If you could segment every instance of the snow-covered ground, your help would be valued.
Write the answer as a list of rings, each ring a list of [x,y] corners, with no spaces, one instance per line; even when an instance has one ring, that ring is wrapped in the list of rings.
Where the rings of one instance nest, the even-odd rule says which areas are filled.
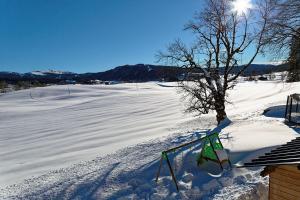
[[[227,105],[227,113],[230,121],[216,128],[214,113],[197,118],[183,113],[184,107],[176,88],[154,83],[85,86],[81,85],[57,86],[24,90],[0,95],[0,199],[24,198],[29,199],[125,199],[200,199],[229,199],[266,198],[266,190],[267,178],[259,177],[259,169],[251,169],[233,168],[216,177],[204,170],[212,167],[196,167],[195,154],[201,146],[197,145],[176,152],[171,156],[180,187],[178,194],[165,164],[159,182],[155,183],[154,179],[159,162],[160,152],[170,147],[192,140],[210,132],[214,129],[220,131],[223,144],[228,151],[232,162],[237,164],[250,159],[254,156],[297,137],[300,132],[299,128],[286,126],[283,122],[284,106],[288,94],[300,92],[300,83],[285,83],[277,81],[239,83],[229,94],[229,99],[231,103]],[[270,111],[263,115],[265,108],[270,108]]]

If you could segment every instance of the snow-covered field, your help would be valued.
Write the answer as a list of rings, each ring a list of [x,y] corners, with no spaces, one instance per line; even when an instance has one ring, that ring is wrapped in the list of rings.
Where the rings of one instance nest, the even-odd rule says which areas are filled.
[[[274,147],[297,137],[300,132],[299,128],[286,126],[283,122],[284,106],[288,94],[300,92],[300,83],[285,83],[277,81],[269,82],[249,82],[239,83],[230,93],[229,99],[231,103],[227,105],[227,113],[231,122],[216,128],[214,113],[197,118],[187,114],[183,114],[184,106],[175,87],[164,87],[153,82],[137,84],[99,85],[89,86],[81,85],[55,86],[25,90],[0,95],[0,199],[24,198],[29,199],[132,199],[224,199],[266,197],[267,178],[259,178],[259,169],[247,169],[235,168],[215,177],[196,166],[195,153],[201,146],[194,146],[174,153],[172,161],[176,168],[176,173],[180,186],[180,192],[177,193],[165,165],[157,185],[154,180],[159,161],[160,152],[170,147],[189,141],[209,132],[213,129],[220,131],[223,144],[228,151],[233,163],[238,164]],[[269,112],[262,114],[266,108],[270,108]]]

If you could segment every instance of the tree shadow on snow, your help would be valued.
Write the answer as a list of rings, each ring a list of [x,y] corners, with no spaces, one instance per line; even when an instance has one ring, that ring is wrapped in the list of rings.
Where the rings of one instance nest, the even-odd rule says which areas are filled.
[[[120,198],[121,199],[163,199],[167,198],[184,199],[196,199],[203,196],[203,190],[208,191],[209,195],[214,190],[218,189],[222,186],[218,182],[214,182],[215,178],[220,178],[221,171],[219,164],[209,161],[202,165],[198,166],[196,162],[202,147],[200,141],[199,143],[183,147],[175,151],[168,154],[168,157],[170,161],[179,185],[179,189],[183,191],[190,190],[188,196],[184,197],[185,194],[177,191],[166,162],[164,159],[157,184],[155,181],[159,165],[160,157],[142,166],[131,172],[120,174],[117,179],[120,180],[119,185],[125,185],[122,189],[116,191],[105,198],[111,200]],[[232,122],[227,119],[217,127],[213,129],[206,129],[194,132],[187,135],[180,135],[171,141],[170,147],[173,147],[215,132],[220,132]],[[220,137],[222,141],[227,140],[231,140],[232,138],[229,133],[221,133]],[[229,169],[229,165],[224,164],[223,167]],[[230,173],[226,169],[223,173]]]
[[[278,118],[284,118],[285,111],[286,107],[285,105],[280,105],[276,106],[272,106],[264,110],[263,115],[267,117]]]
[[[37,188],[31,192],[15,196],[12,198],[21,199],[88,199],[86,200],[95,199],[100,199],[95,196],[96,191],[101,187],[106,184],[107,178],[110,174],[120,163],[116,163],[112,164],[109,169],[104,174],[96,173],[93,171],[88,174],[84,174],[80,176],[75,175],[75,177],[70,176],[69,179],[64,179],[52,185],[52,186]],[[38,177],[28,181],[32,182],[38,182],[44,177]],[[72,169],[70,171],[73,176],[73,172]],[[97,176],[93,175],[97,174]]]
[[[221,141],[225,141],[230,143],[233,139],[228,132],[221,131],[225,128],[232,122],[227,119],[217,127],[213,129],[204,129],[175,137],[172,137],[163,142],[159,141],[152,143],[140,144],[134,147],[119,151],[116,154],[107,156],[104,160],[106,165],[111,165],[102,173],[93,170],[91,174],[85,173],[82,177],[78,177],[68,183],[61,186],[63,188],[55,195],[50,195],[51,199],[109,199],[109,200],[122,199],[210,199],[219,193],[223,188],[235,186],[242,187],[247,184],[247,188],[256,186],[258,182],[257,179],[266,179],[259,176],[259,168],[250,168],[246,175],[236,175],[241,171],[246,169],[230,169],[228,165],[224,164],[225,169],[222,173],[219,164],[209,161],[199,166],[197,164],[197,159],[202,148],[201,143],[186,146],[168,154],[175,175],[179,186],[179,193],[177,191],[165,159],[163,163],[158,182],[155,181],[162,151],[196,139],[215,132],[219,132]],[[228,149],[230,159],[233,164],[241,160],[251,159],[257,155],[271,150],[273,147],[253,151],[241,152],[230,152]],[[285,110],[285,106],[271,107],[268,112],[264,113],[265,116],[282,118]],[[105,164],[101,160],[92,164],[94,165],[101,165]],[[299,129],[295,129],[299,134]],[[30,197],[34,197],[33,192]]]
[[[272,106],[264,110],[263,115],[267,117],[275,118],[279,118],[284,119],[286,110],[286,105],[280,105],[276,106]],[[295,124],[286,122],[284,123],[291,128],[296,132],[300,134],[300,125]]]
[[[116,168],[119,164],[120,163],[114,163],[110,168],[105,174],[101,174],[101,176],[97,177],[91,177],[91,179],[88,179],[79,184],[75,185],[76,189],[69,195],[68,194],[67,188],[60,193],[57,197],[58,199],[62,199],[64,197],[68,196],[68,199],[97,199],[97,197],[95,197],[95,194],[99,187],[105,185],[107,177],[109,176],[111,171]],[[72,187],[72,185],[68,186],[71,187]]]
[[[212,133],[219,132],[221,141],[229,141],[233,140],[229,133],[221,131],[232,122],[227,119],[217,127],[213,129],[204,129],[175,137],[173,136],[163,141],[155,141],[138,145],[120,150],[115,153],[102,158],[96,159],[81,166],[74,166],[74,168],[66,169],[65,172],[54,172],[50,174],[49,179],[53,177],[61,175],[65,177],[49,185],[42,186],[22,196],[26,199],[108,199],[112,200],[117,199],[167,199],[171,198],[180,199],[203,199],[211,197],[215,192],[226,184],[233,182],[228,178],[223,178],[220,167],[217,163],[207,162],[201,166],[197,166],[197,158],[202,148],[201,143],[183,147],[168,155],[178,181],[180,191],[186,191],[178,193],[170,174],[166,161],[164,161],[159,180],[156,184],[155,179],[159,165],[160,157],[162,151],[196,139]],[[231,170],[226,170],[222,173],[227,177],[233,176]],[[239,157],[233,156],[229,153],[230,158],[233,164]],[[38,178],[31,181],[38,184],[44,178]],[[225,163],[224,168],[228,167]]]

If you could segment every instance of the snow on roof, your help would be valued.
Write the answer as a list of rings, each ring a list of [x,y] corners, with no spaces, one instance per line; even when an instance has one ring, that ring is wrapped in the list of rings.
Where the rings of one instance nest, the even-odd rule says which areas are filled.
[[[252,162],[246,163],[245,162],[243,167],[269,166],[272,165],[279,165],[296,164],[300,164],[300,137],[297,137],[297,138],[279,147],[264,155],[252,160]]]

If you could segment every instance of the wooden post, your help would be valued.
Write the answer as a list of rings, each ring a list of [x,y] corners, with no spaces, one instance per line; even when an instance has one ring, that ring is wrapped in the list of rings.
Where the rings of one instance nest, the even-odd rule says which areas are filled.
[[[166,155],[167,163],[169,167],[169,169],[171,173],[172,178],[176,186],[177,191],[179,191],[179,190],[176,178],[174,174],[173,170],[171,166],[171,164],[168,158],[167,153]]]
[[[173,170],[171,166],[171,164],[168,158],[167,153],[174,151],[177,149],[193,144],[200,141],[204,138],[208,136],[205,136],[205,137],[194,140],[190,142],[185,143],[181,145],[167,150],[162,152],[162,156],[161,156],[159,168],[156,176],[156,181],[157,183],[160,174],[161,166],[162,168],[163,159],[165,158],[167,161],[168,166],[173,180],[176,186],[177,191],[179,191],[179,190],[176,178],[174,174]]]
[[[217,137],[218,141],[223,149],[224,149],[224,148],[221,142],[219,137]]]
[[[230,160],[228,156],[228,162],[231,169],[232,169],[232,165]]]
[[[219,162],[219,164],[223,172],[223,167],[221,162],[214,148],[210,138],[208,137],[210,144]]]
[[[162,165],[163,160],[163,156],[162,154],[160,161],[159,169],[158,170],[156,178],[156,182],[158,182],[158,177],[159,179],[160,172]]]
[[[231,162],[229,158],[229,157],[228,155],[228,160],[227,160],[229,164],[230,168],[232,168],[232,166]],[[221,142],[219,137],[218,136],[218,140],[223,149],[224,149],[224,148]]]
[[[204,137],[197,139],[187,143],[185,143],[176,147],[169,149],[163,152],[168,153],[177,149],[190,145],[200,141],[205,138],[209,136],[204,136]]]
[[[287,119],[288,106],[289,102],[289,96],[287,96],[286,106],[285,113],[285,119]]]
[[[289,122],[291,122],[291,118],[292,104],[292,99],[293,101],[292,97],[290,97],[290,101],[289,114]]]

